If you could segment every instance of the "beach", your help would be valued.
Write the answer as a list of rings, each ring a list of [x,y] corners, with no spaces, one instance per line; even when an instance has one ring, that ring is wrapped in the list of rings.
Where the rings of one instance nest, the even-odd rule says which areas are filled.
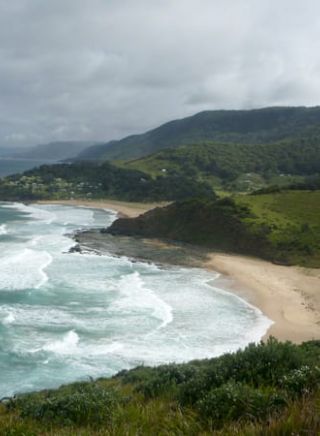
[[[175,254],[178,249],[146,243],[138,238],[115,237],[100,231],[114,221],[116,212],[90,207],[67,206],[58,204],[42,205],[15,203],[1,203],[0,208],[1,244],[3,249],[0,254],[0,280],[1,296],[0,319],[1,366],[0,383],[2,396],[11,396],[15,393],[54,388],[60,385],[86,379],[112,376],[122,370],[132,368],[138,365],[155,366],[172,362],[178,363],[213,357],[244,348],[249,342],[258,342],[270,324],[269,320],[244,300],[225,290],[219,283],[219,274],[182,263],[190,254],[182,251],[178,259]],[[92,250],[93,239],[90,246],[79,245],[79,250],[74,251],[74,238],[79,235],[95,235],[97,245],[104,243],[100,250]]]
[[[42,204],[58,204],[76,206],[83,206],[93,208],[107,209],[116,211],[120,216],[133,218],[152,209],[156,207],[160,207],[164,206],[168,204],[167,202],[149,203],[128,202],[113,200],[89,200],[87,199],[83,200],[75,199],[73,200],[50,200],[38,201],[35,203]]]
[[[258,308],[274,322],[263,339],[273,336],[282,341],[287,340],[297,343],[314,339],[320,339],[320,269],[310,269],[298,267],[276,265],[270,262],[255,258],[244,256],[211,252],[206,252],[206,256],[200,259],[195,266],[200,266],[205,269],[219,272],[227,278],[226,284],[227,288]],[[82,200],[67,200],[63,201],[44,201],[43,203],[76,205],[115,210],[121,216],[135,217],[155,207],[165,205],[157,203],[133,203],[109,200],[96,201]],[[159,241],[154,241],[155,246],[161,250],[166,244],[159,244]]]
[[[260,309],[274,323],[269,329],[265,337],[273,336],[282,341],[287,340],[297,343],[314,339],[320,339],[320,270],[276,265],[270,262],[244,256],[225,254],[211,253],[208,260],[204,262],[203,266],[221,273],[231,278],[230,289]]]

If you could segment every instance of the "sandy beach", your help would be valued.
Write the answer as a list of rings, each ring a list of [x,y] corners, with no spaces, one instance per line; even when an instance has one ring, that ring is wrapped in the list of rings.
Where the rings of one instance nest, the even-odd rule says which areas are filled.
[[[203,268],[220,272],[228,278],[226,285],[230,291],[234,292],[261,310],[274,323],[269,329],[264,339],[271,335],[280,340],[288,340],[298,343],[314,339],[320,339],[320,269],[309,269],[297,267],[280,266],[260,259],[228,254],[212,253],[207,254],[207,259],[201,263]],[[45,201],[41,203],[52,204],[63,204],[116,210],[120,216],[135,217],[158,206],[164,206],[164,203],[133,203],[109,200],[94,201],[86,200],[61,200],[57,201]],[[159,245],[159,241],[153,242]]]
[[[235,255],[211,253],[208,261],[204,262],[203,267],[217,271],[229,277],[231,290],[235,292],[258,308],[269,318],[274,321],[265,338],[271,335],[281,340],[290,340],[297,343],[314,339],[320,339],[320,270],[276,265],[269,262],[258,259]]]

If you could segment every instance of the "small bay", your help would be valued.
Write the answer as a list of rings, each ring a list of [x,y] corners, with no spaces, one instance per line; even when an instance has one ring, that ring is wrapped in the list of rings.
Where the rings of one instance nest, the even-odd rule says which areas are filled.
[[[76,230],[106,227],[117,217],[113,211],[58,205],[25,205],[18,203],[1,203],[0,211],[0,397],[17,393],[56,387],[62,384],[91,377],[109,376],[123,369],[127,369],[141,364],[150,365],[211,357],[243,347],[250,342],[259,341],[271,322],[257,309],[221,287],[217,274],[194,268],[154,264],[132,259],[125,255],[117,256],[110,252],[99,255],[93,252],[81,253],[68,253],[74,242],[71,236]]]

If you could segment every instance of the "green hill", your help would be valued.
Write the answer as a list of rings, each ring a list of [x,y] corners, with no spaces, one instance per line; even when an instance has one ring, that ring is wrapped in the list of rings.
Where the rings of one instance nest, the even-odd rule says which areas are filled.
[[[207,195],[215,197],[211,187],[205,182],[200,183],[189,177],[181,175],[174,175],[167,177],[152,178],[143,172],[135,170],[118,168],[106,162],[100,164],[84,162],[68,164],[44,165],[38,168],[24,172],[26,173],[6,177],[0,180],[0,201],[16,201],[49,199],[93,198],[91,199],[112,198],[129,201],[155,201],[184,199],[198,196]]]
[[[297,180],[302,176],[314,174],[320,171],[320,135],[310,136],[306,138],[287,139],[277,143],[254,145],[256,144],[206,143],[184,145],[174,149],[167,149],[146,157],[117,164],[123,167],[143,171],[153,176],[173,174],[182,174],[193,177],[199,180],[206,180],[217,186],[221,184],[230,189],[243,190],[252,190],[269,183],[287,184]]]
[[[164,208],[157,208],[133,219],[121,218],[114,222],[107,232],[114,234],[155,238],[162,238],[194,244],[216,250],[257,256],[269,260],[285,264],[296,264],[314,267],[320,267],[320,190],[315,191],[287,191],[271,194],[245,196],[239,195],[218,200],[198,199],[184,201],[172,204]]]
[[[130,136],[121,140],[108,142],[108,143],[91,147],[78,155],[77,159],[84,160],[106,160],[133,159],[152,154],[166,148],[172,148],[182,145],[202,143],[206,141],[226,143],[249,144],[265,144],[274,142],[284,139],[309,134],[315,128],[320,128],[320,108],[292,107],[274,107],[254,110],[232,110],[206,111],[183,119],[172,121],[143,134]]]

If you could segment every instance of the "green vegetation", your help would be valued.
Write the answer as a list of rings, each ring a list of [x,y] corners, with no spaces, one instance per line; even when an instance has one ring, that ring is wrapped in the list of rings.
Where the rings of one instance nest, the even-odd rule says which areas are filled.
[[[317,173],[320,167],[320,136],[315,138],[288,140],[267,145],[241,144],[202,143],[185,145],[174,149],[167,149],[147,157],[126,162],[117,163],[120,167],[140,170],[153,176],[177,174],[192,177],[200,181],[204,180],[219,188],[221,184],[225,189],[235,191],[253,191],[269,184],[287,185],[304,180],[302,176],[308,176]]]
[[[266,228],[268,233],[268,239],[275,250],[275,255],[274,260],[282,261],[305,266],[320,267],[320,190],[310,191],[302,191],[290,190],[272,194],[257,195],[237,197],[238,203],[248,206],[256,217],[249,222],[249,224]]]
[[[290,107],[274,107],[256,110],[229,110],[207,111],[179,120],[172,121],[143,134],[130,136],[121,140],[91,147],[86,150],[78,156],[78,160],[104,160],[135,159],[155,153],[167,148],[174,148],[181,145],[198,144],[205,142],[232,143],[237,144],[268,144],[292,138],[304,138],[320,140],[319,124],[320,120],[320,108]]]
[[[185,242],[223,251],[252,255],[284,264],[295,264],[314,267],[320,267],[320,190],[314,191],[298,191],[294,190],[262,195],[239,195],[217,199],[198,198],[175,203],[163,208],[158,208],[133,219],[117,219],[107,231],[114,234],[136,235],[146,237],[154,237]]]
[[[176,200],[205,195],[214,196],[211,187],[205,182],[199,183],[191,178],[181,175],[174,175],[167,177],[152,178],[146,174],[135,170],[118,168],[107,162],[100,164],[82,162],[73,164],[44,165],[38,168],[26,172],[22,175],[10,176],[0,180],[0,199],[11,201],[46,199],[101,198],[114,198],[129,201],[147,201]]]
[[[217,358],[181,364],[164,365],[154,368],[141,366],[129,371],[123,371],[111,379],[102,379],[85,383],[77,383],[54,390],[22,395],[5,401],[0,409],[0,432],[4,435],[156,435],[164,434],[177,435],[265,435],[318,434],[320,427],[319,409],[320,403],[320,370],[318,366],[320,355],[320,341],[308,342],[298,346],[288,342],[280,343],[271,338],[268,342],[257,345],[252,344],[242,351]]]
[[[105,154],[105,145],[96,145],[81,157],[91,159],[90,150],[104,150],[97,161],[85,161],[72,164],[49,165],[27,172],[21,176],[13,176],[0,181],[0,199],[5,200],[60,199],[73,198],[115,198],[132,201],[178,200],[209,194],[212,189],[216,191],[249,192],[265,188],[271,185],[283,186],[304,184],[305,178],[319,173],[320,165],[320,108],[270,108],[250,111],[214,111],[204,112],[182,120],[174,121],[142,135],[138,135],[109,143]],[[61,153],[73,146],[78,147],[78,143],[52,143],[52,153]],[[102,161],[107,158],[117,159],[114,164]],[[42,151],[48,156],[48,147],[40,148]],[[128,161],[128,157],[136,157]]]

